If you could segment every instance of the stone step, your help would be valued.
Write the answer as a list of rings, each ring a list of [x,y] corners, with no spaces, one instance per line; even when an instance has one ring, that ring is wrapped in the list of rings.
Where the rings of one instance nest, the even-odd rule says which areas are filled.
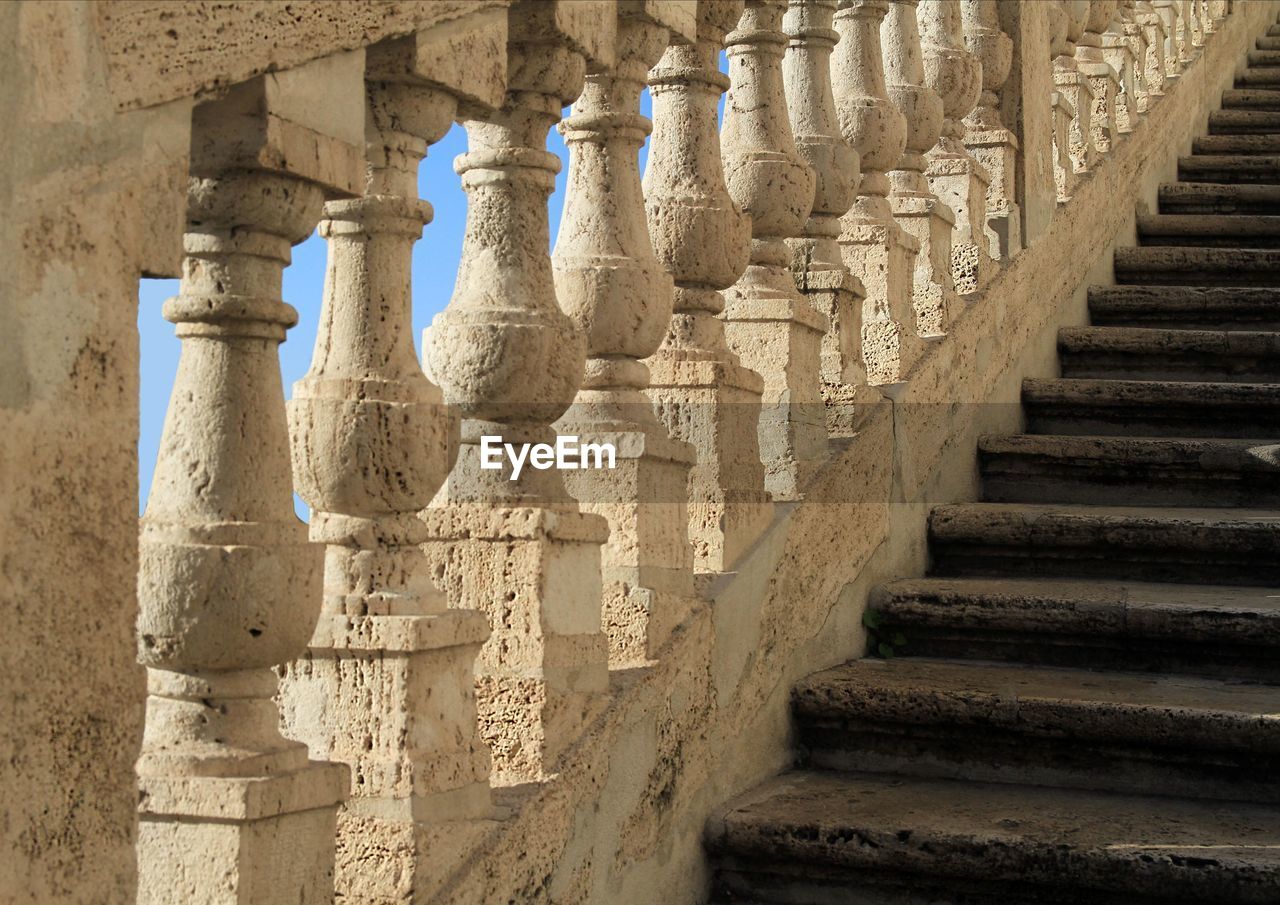
[[[792,713],[806,766],[832,770],[890,772],[903,775],[1249,801],[1279,801],[1280,784],[1274,776],[1280,764],[1280,687],[1234,680],[909,657],[859,660],[806,677],[792,692]]]
[[[964,578],[919,578],[894,581],[874,588],[867,605],[880,621],[879,633],[888,639],[899,633],[907,640],[900,652],[913,655],[1136,671],[1163,671],[1280,683],[1280,659],[1274,653],[1280,642],[1280,588],[1093,581],[1076,579]]]
[[[1273,90],[1254,88],[1234,88],[1223,91],[1222,105],[1223,109],[1241,109],[1271,111],[1280,111],[1280,90]]]
[[[1244,506],[1280,508],[1280,441],[1272,440],[1068,436],[1036,434],[980,437],[978,449],[984,501],[1003,503],[1056,503],[1160,506]]]
[[[1163,214],[1280,214],[1280,186],[1262,185],[1227,185],[1211,183],[1174,183],[1161,185],[1158,196],[1159,212]]]
[[[1272,806],[986,783],[914,779],[873,774],[808,771],[785,774],[756,787],[709,821],[705,837],[714,861],[713,902],[787,905],[1139,905],[1274,905],[1280,892],[1280,813]]]
[[[933,574],[942,577],[969,576],[1058,576],[1141,581],[1280,586],[1280,511],[1259,509],[1097,506],[1038,504],[972,503],[934,506],[928,519]]]
[[[1267,248],[1280,248],[1280,216],[1233,214],[1140,214],[1137,218],[1137,229],[1140,244],[1148,246],[1170,245],[1206,247]]]
[[[1243,134],[1241,135],[1210,135],[1196,138],[1193,142],[1193,154],[1280,154],[1280,134]]]
[[[1236,184],[1280,184],[1280,156],[1224,154],[1194,154],[1179,158],[1179,179],[1190,182]]]
[[[1280,39],[1276,44],[1276,49],[1263,50],[1262,49],[1247,52],[1247,64],[1251,67],[1280,67]]]
[[[1256,42],[1256,47],[1261,51],[1275,51],[1280,50],[1280,37],[1272,37],[1268,36],[1258,38]]]
[[[1201,247],[1148,246],[1116,248],[1114,259],[1115,276],[1118,283],[1155,283],[1163,285],[1226,285],[1271,286],[1280,285],[1280,250]]]
[[[1248,287],[1132,286],[1095,286],[1088,289],[1089,309],[1092,322],[1097,325],[1165,326],[1182,328],[1247,329],[1280,329],[1280,288]]]
[[[1237,89],[1259,88],[1264,89],[1280,86],[1280,65],[1272,64],[1252,64],[1236,78],[1235,85]]]
[[[1257,134],[1280,132],[1280,112],[1240,109],[1212,111],[1209,116],[1209,133],[1216,135]]]
[[[1064,328],[1059,331],[1058,346],[1062,377],[1258,383],[1280,383],[1280,333],[1267,331],[1186,330],[1133,327],[1094,326]]]
[[[1167,381],[1132,381],[1074,378],[1031,378],[1024,380],[1022,396],[1028,432],[1077,435],[1251,438],[1280,437],[1280,386],[1269,384]]]

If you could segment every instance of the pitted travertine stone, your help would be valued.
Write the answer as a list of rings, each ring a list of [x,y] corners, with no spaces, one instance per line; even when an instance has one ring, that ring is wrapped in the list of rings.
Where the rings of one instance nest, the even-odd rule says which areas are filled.
[[[1092,125],[1092,113],[1094,102],[1094,92],[1088,75],[1080,70],[1077,52],[1091,8],[1091,0],[1060,0],[1062,10],[1065,14],[1066,30],[1060,54],[1054,58],[1054,83],[1057,90],[1066,96],[1074,112],[1070,127],[1069,150],[1074,173],[1083,173],[1097,164],[1098,150],[1094,141]]]
[[[690,3],[665,11],[688,14],[684,19],[669,15],[665,21],[639,9],[623,8],[618,26],[618,57],[615,67],[590,74],[569,118],[559,124],[570,153],[567,196],[552,262],[559,302],[587,338],[587,372],[573,404],[557,423],[557,431],[585,442],[614,445],[617,467],[566,471],[566,487],[584,510],[607,518],[611,533],[602,553],[603,623],[613,668],[649,662],[689,610],[694,592],[692,549],[688,540],[687,478],[697,455],[691,445],[671,438],[645,394],[650,371],[641,360],[656,352],[672,316],[673,281],[655,257],[646,224],[637,153],[652,126],[638,111],[646,75],[673,38],[693,39],[695,7]]]
[[[955,216],[950,265],[953,283],[959,295],[971,295],[983,286],[990,277],[992,264],[987,233],[986,199],[991,176],[966,148],[964,119],[975,108],[982,90],[982,71],[980,62],[965,46],[961,14],[961,0],[923,0],[916,11],[920,26],[926,87],[932,89],[943,101],[944,118],[939,141],[927,154],[928,166],[926,172],[930,188]]]
[[[1117,74],[1119,82],[1119,92],[1116,97],[1116,131],[1121,134],[1130,133],[1135,126],[1140,111],[1145,110],[1145,85],[1137,69],[1137,61],[1145,58],[1145,38],[1135,20],[1134,0],[1120,0],[1116,15],[1101,37],[1102,54],[1104,59]]]
[[[1100,154],[1108,152],[1116,138],[1116,99],[1120,86],[1120,76],[1105,58],[1102,35],[1110,26],[1117,13],[1118,0],[1091,0],[1083,32],[1077,45],[1076,56],[1079,72],[1088,78],[1093,97],[1091,109],[1090,128],[1094,146]]]
[[[725,337],[743,365],[762,375],[764,386],[758,429],[760,453],[765,469],[765,487],[776,500],[795,500],[827,456],[825,409],[820,388],[820,349],[829,321],[795,286],[786,240],[800,235],[813,205],[815,176],[797,151],[788,116],[782,73],[782,60],[789,38],[780,30],[787,0],[747,0],[741,19],[726,39],[730,84],[725,105],[722,138],[726,185],[735,203],[752,219],[752,247],[748,266],[738,281],[724,292]]]
[[[782,25],[790,40],[782,66],[790,120],[798,152],[815,174],[814,203],[801,237],[786,240],[791,252],[791,269],[799,289],[828,320],[828,329],[822,341],[821,360],[822,393],[827,407],[827,431],[847,435],[859,418],[859,406],[878,400],[880,395],[867,386],[861,351],[862,304],[866,294],[860,280],[845,267],[837,241],[840,231],[839,218],[853,203],[861,176],[858,152],[841,137],[832,86],[830,56],[840,35],[831,27],[838,0],[791,0]]]
[[[964,145],[988,174],[985,233],[987,237],[989,254],[993,259],[1005,261],[1022,249],[1021,211],[1018,204],[1016,183],[1019,145],[1016,137],[1001,119],[999,94],[1010,73],[1013,49],[1012,39],[1000,28],[998,0],[961,0],[961,19],[965,45],[981,66],[981,90],[976,106],[964,119]]]
[[[915,260],[921,244],[897,223],[887,198],[890,186],[887,172],[897,164],[906,146],[907,119],[888,97],[884,73],[880,27],[889,9],[888,0],[850,0],[839,7],[833,22],[840,38],[833,52],[831,67],[834,93],[842,137],[860,154],[862,176],[857,199],[841,220],[839,243],[844,261],[852,273],[861,279],[867,292],[863,307],[862,348],[869,385],[890,387],[902,383],[923,350],[915,329],[913,298]]]
[[[951,240],[956,217],[950,207],[936,197],[923,173],[927,165],[925,154],[939,141],[944,114],[943,101],[925,82],[925,70],[917,14],[918,0],[890,0],[887,14],[880,27],[887,96],[907,120],[904,149],[890,175],[890,204],[895,220],[920,244],[914,267],[913,296],[916,335],[930,340],[944,336],[959,306],[951,276]]]
[[[699,0],[696,41],[670,45],[648,78],[653,101],[654,131],[643,185],[648,225],[657,256],[676,284],[672,320],[657,352],[646,361],[651,372],[648,395],[673,438],[691,443],[698,452],[689,487],[689,533],[698,573],[728,571],[768,524],[772,509],[765,487],[757,435],[763,380],[742,364],[725,339],[723,322],[716,316],[725,306],[720,291],[732,285],[747,267],[751,224],[731,199],[724,181],[716,113],[717,99],[729,86],[729,79],[718,71],[717,60],[727,32],[736,25],[743,10],[742,0]]]
[[[1163,17],[1157,10],[1151,0],[1136,0],[1136,19],[1144,37],[1146,48],[1146,55],[1139,65],[1139,69],[1145,81],[1148,110],[1153,98],[1164,96],[1164,85],[1168,76],[1165,58],[1166,40],[1166,25]]]
[[[581,511],[566,491],[559,470],[527,467],[512,481],[509,468],[482,469],[481,440],[487,435],[511,444],[552,442],[552,423],[567,410],[583,375],[586,337],[558,307],[550,258],[547,202],[560,161],[545,150],[547,130],[559,120],[562,107],[581,93],[588,61],[581,47],[602,28],[614,32],[617,10],[613,4],[545,3],[513,7],[509,12],[507,93],[499,112],[465,121],[470,149],[455,162],[470,202],[455,295],[423,335],[427,371],[463,420],[458,461],[423,518],[429,528],[425,550],[453,608],[482,610],[493,628],[476,665],[480,729],[493,751],[493,784],[545,780],[580,729],[594,694],[608,688],[607,645],[601,629],[601,546],[609,536],[606,520]],[[613,47],[609,45],[592,65],[611,66]]]
[[[1180,46],[1181,20],[1182,9],[1178,0],[1151,0],[1152,5],[1158,14],[1163,24],[1164,40],[1163,50],[1164,76],[1166,80],[1178,77],[1185,66]]]
[[[259,78],[195,109],[182,288],[165,306],[183,347],[141,536],[139,659],[148,669],[147,723],[140,757],[139,902],[158,905],[175,900],[210,903],[332,901],[335,815],[346,788],[346,767],[308,760],[307,746],[280,735],[273,668],[303,653],[320,611],[322,547],[307,542],[305,528],[293,513],[288,434],[277,349],[298,314],[281,300],[282,273],[294,245],[315,229],[326,192],[351,193],[361,180],[349,136],[360,134],[362,51],[281,78]],[[302,100],[314,89],[326,91],[330,107],[317,117]],[[296,153],[300,172],[289,169]]]
[[[329,240],[329,263],[314,362],[289,403],[297,492],[312,506],[311,539],[326,546],[324,608],[307,655],[285,668],[280,695],[286,733],[352,769],[351,798],[338,817],[336,891],[346,902],[410,901],[413,891],[446,865],[433,864],[419,825],[484,816],[489,812],[489,752],[477,730],[473,672],[476,657],[490,630],[483,613],[447,607],[420,547],[426,533],[416,513],[430,503],[457,454],[457,423],[417,362],[411,335],[411,262],[413,245],[431,218],[431,206],[418,198],[417,168],[428,147],[450,129],[459,101],[449,87],[428,81],[431,69],[420,64],[444,51],[488,55],[505,53],[506,18],[502,15],[463,44],[456,37],[444,48],[427,33],[373,46],[366,55],[366,181],[363,198],[328,202],[319,231]]]

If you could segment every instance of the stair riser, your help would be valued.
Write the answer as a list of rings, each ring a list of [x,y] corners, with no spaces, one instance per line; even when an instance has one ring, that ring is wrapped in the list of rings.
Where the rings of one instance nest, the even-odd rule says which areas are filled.
[[[1223,93],[1222,106],[1224,110],[1253,110],[1269,112],[1280,112],[1280,92],[1271,89],[1229,89]]]
[[[968,630],[963,626],[929,626],[889,618],[885,624],[885,632],[900,632],[909,640],[904,651],[914,657],[980,660],[1032,665],[1157,673],[1161,672],[1271,683],[1280,682],[1280,667],[1273,647],[1211,644],[1200,640],[1180,642],[1129,636],[1109,636],[1098,634],[1050,634],[1043,630]]]
[[[1197,406],[1175,403],[1165,406],[1103,407],[1099,406],[1053,405],[1039,402],[1026,405],[1027,432],[1072,435],[1180,437],[1199,438],[1241,438],[1280,436],[1280,406],[1260,407]]]
[[[1221,263],[1212,259],[1187,265],[1163,264],[1158,261],[1135,260],[1136,256],[1116,256],[1115,277],[1117,282],[1123,284],[1149,284],[1190,286],[1209,285],[1252,287],[1272,287],[1280,285],[1280,267],[1244,267],[1231,264],[1227,255]]]
[[[1156,751],[1145,745],[1110,744],[1076,737],[1068,725],[1058,724],[1061,734],[1039,737],[984,724],[968,726],[950,721],[947,725],[890,724],[861,720],[855,716],[836,722],[797,717],[797,735],[802,749],[808,752],[806,767],[827,770],[881,772],[927,778],[1010,783],[1157,795],[1175,794],[1181,796],[1234,801],[1280,801],[1280,784],[1273,780],[1280,763],[1272,759],[1197,749],[1185,727],[1170,727],[1180,746],[1175,750]]]
[[[1173,898],[1162,894],[1150,897],[1063,885],[1032,885],[1008,879],[990,882],[926,874],[894,874],[881,871],[836,868],[812,863],[774,861],[763,857],[719,858],[713,886],[711,905],[1016,905],[1100,905],[1207,905],[1204,899]]]
[[[1204,214],[1234,215],[1238,214],[1272,216],[1280,215],[1280,191],[1273,187],[1260,186],[1233,187],[1210,184],[1185,183],[1162,186],[1158,194],[1159,213],[1169,215]]]
[[[1280,234],[1273,235],[1238,233],[1211,234],[1187,232],[1161,232],[1153,230],[1144,230],[1139,233],[1139,245],[1150,247],[1155,246],[1201,247],[1271,249],[1280,249]]]
[[[1164,467],[1142,464],[1127,467],[1087,460],[1076,465],[1059,462],[1030,462],[1024,457],[989,457],[982,460],[983,500],[987,502],[1154,506],[1218,507],[1247,506],[1280,508],[1280,477],[1236,472],[1224,475],[1178,467]]]
[[[1280,184],[1280,168],[1265,165],[1229,166],[1190,162],[1179,165],[1179,179],[1189,182],[1224,184]]]
[[[1075,352],[1061,355],[1061,373],[1063,377],[1076,378],[1228,382],[1247,383],[1280,382],[1280,358],[1269,356],[1260,358],[1215,356],[1182,352],[1170,353],[1166,355]]]
[[[1211,551],[1180,549],[1173,545],[1162,546],[1152,540],[1142,545],[1102,544],[1095,546],[1009,546],[985,543],[940,541],[935,538],[931,544],[933,563],[931,574],[940,577],[980,576],[1050,576],[1142,581],[1253,586],[1280,585],[1280,556],[1275,552],[1250,553],[1244,550],[1222,549]]]

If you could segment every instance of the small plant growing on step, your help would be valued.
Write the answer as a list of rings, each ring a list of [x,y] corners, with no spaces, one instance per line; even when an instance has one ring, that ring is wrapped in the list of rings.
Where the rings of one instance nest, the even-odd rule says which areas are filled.
[[[862,623],[868,634],[868,654],[888,659],[897,655],[908,643],[906,636],[900,631],[892,630],[885,626],[883,612],[868,608],[863,612]]]

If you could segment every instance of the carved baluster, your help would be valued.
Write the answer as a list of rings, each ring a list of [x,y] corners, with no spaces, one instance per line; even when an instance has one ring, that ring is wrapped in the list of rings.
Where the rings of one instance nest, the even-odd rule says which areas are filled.
[[[798,152],[814,172],[816,185],[813,207],[800,238],[789,240],[792,272],[801,291],[830,322],[821,347],[822,390],[827,406],[827,429],[847,436],[858,419],[858,405],[879,398],[866,385],[866,373],[861,361],[861,308],[866,290],[844,264],[837,240],[840,230],[839,218],[852,205],[860,179],[859,154],[841,136],[832,87],[830,57],[839,36],[832,26],[838,0],[791,0],[782,25],[791,39],[782,65],[790,119]]]
[[[969,152],[964,142],[964,118],[975,108],[982,90],[982,72],[980,63],[967,49],[964,41],[960,0],[922,0],[918,12],[922,43],[926,87],[931,89],[943,100],[944,118],[939,141],[928,153],[927,177],[930,187],[955,215],[950,268],[957,294],[966,295],[976,292],[989,278],[992,264],[987,233],[986,198],[991,175]]]
[[[998,0],[961,0],[962,27],[965,44],[981,66],[981,92],[976,106],[964,119],[964,144],[989,175],[986,199],[986,231],[989,255],[998,260],[1007,260],[1022,249],[1021,214],[1016,200],[1016,171],[1018,160],[1018,140],[1001,120],[999,92],[1010,74],[1013,48],[1012,39],[999,27]]]
[[[194,110],[185,256],[180,294],[165,304],[164,316],[177,325],[182,351],[141,536],[139,659],[149,670],[146,727],[140,759],[139,903],[229,901],[318,903],[332,900],[335,816],[348,784],[345,766],[308,760],[307,746],[280,735],[274,668],[302,654],[320,613],[323,549],[310,543],[293,510],[288,433],[277,348],[298,316],[281,298],[282,274],[292,246],[309,236],[320,217],[325,194],[357,192],[361,179],[363,52],[357,51],[242,83]],[[324,117],[313,115],[316,92],[328,98]]]
[[[672,315],[673,282],[655,256],[646,225],[637,154],[651,126],[638,110],[647,72],[667,48],[670,26],[678,39],[692,39],[696,28],[693,6],[668,6],[646,15],[639,8],[626,8],[618,26],[618,58],[615,66],[590,74],[569,118],[559,125],[570,152],[567,196],[552,260],[559,302],[587,338],[586,376],[570,410],[557,422],[558,433],[596,444],[612,444],[616,451],[615,468],[565,471],[567,488],[585,510],[607,518],[611,532],[603,553],[604,621],[612,666],[636,665],[651,660],[689,608],[693,593],[692,551],[688,541],[687,484],[695,453],[691,445],[671,438],[644,393],[649,384],[649,370],[641,360],[656,352]]]
[[[1145,37],[1141,28],[1136,21],[1135,0],[1120,0],[1116,16],[1102,37],[1103,57],[1119,75],[1120,91],[1117,96],[1116,119],[1117,130],[1122,134],[1131,132],[1136,124],[1138,115],[1146,110],[1147,101],[1146,86],[1139,62],[1146,59]]]
[[[551,424],[568,409],[583,375],[585,338],[557,304],[550,257],[547,201],[560,160],[546,150],[546,133],[583,87],[587,54],[611,56],[613,44],[593,45],[596,36],[612,34],[613,5],[573,4],[573,16],[557,2],[512,5],[508,13],[507,90],[501,110],[487,119],[466,119],[469,149],[455,164],[468,194],[467,222],[454,296],[423,335],[427,371],[462,418],[459,457],[431,508],[422,513],[431,535],[426,549],[453,607],[484,610],[493,629],[477,666],[477,701],[481,730],[493,750],[493,781],[498,784],[545,779],[588,716],[593,694],[607,688],[607,646],[601,630],[600,549],[607,537],[607,524],[601,516],[580,512],[548,458],[530,456],[519,472],[502,457],[486,455],[487,437],[528,450],[555,440]]]
[[[1204,44],[1205,33],[1204,26],[1204,12],[1202,0],[1185,0],[1185,6],[1187,19],[1188,39],[1193,57],[1198,55]]]
[[[1165,24],[1163,18],[1150,0],[1137,0],[1135,8],[1137,21],[1142,31],[1147,49],[1145,57],[1140,66],[1146,86],[1148,109],[1154,100],[1164,95],[1164,85],[1167,79],[1165,56]]]
[[[319,231],[329,240],[329,262],[314,361],[289,404],[297,492],[312,506],[311,539],[326,545],[325,606],[307,656],[289,666],[280,690],[287,734],[352,767],[351,801],[339,816],[336,889],[341,897],[400,899],[422,889],[444,866],[432,861],[432,837],[451,832],[444,822],[482,816],[489,810],[489,752],[478,732],[473,679],[475,659],[490,630],[483,613],[448,608],[443,593],[434,586],[421,546],[427,531],[416,513],[427,506],[446,476],[456,453],[457,425],[418,363],[412,340],[410,273],[413,246],[432,217],[431,206],[418,198],[417,168],[428,147],[450,129],[459,104],[452,71],[435,72],[450,53],[501,59],[505,52],[506,16],[495,11],[473,21],[462,45],[453,34],[439,41],[429,32],[370,47],[367,59],[366,180],[364,197],[327,203]],[[465,101],[479,95],[491,106],[502,101],[502,72],[478,70],[467,79]]]
[[[1049,19],[1050,47],[1054,70],[1054,89],[1050,96],[1053,139],[1053,168],[1059,203],[1068,201],[1073,193],[1077,178],[1074,164],[1071,156],[1073,124],[1075,120],[1075,107],[1073,99],[1076,93],[1076,83],[1073,72],[1059,71],[1058,60],[1065,60],[1068,66],[1074,63],[1074,59],[1067,51],[1068,16],[1062,4],[1054,1],[1046,7]]]
[[[752,218],[751,260],[741,278],[724,293],[726,338],[743,365],[761,374],[764,384],[758,434],[766,488],[778,500],[794,500],[827,456],[825,413],[820,390],[820,347],[829,322],[799,292],[789,269],[790,255],[785,240],[800,235],[813,203],[815,183],[813,172],[798,154],[789,122],[782,75],[782,60],[788,40],[780,28],[787,0],[747,0],[741,20],[726,38],[730,80],[721,135],[727,188],[735,203]]]
[[[690,532],[697,572],[712,573],[728,570],[767,525],[773,511],[765,490],[757,436],[763,380],[742,364],[725,339],[723,322],[716,316],[725,306],[720,291],[732,285],[747,266],[751,225],[728,195],[722,168],[716,106],[729,81],[718,69],[717,61],[726,33],[737,23],[743,7],[741,0],[699,2],[696,42],[670,46],[648,78],[653,98],[654,130],[643,184],[649,228],[657,255],[675,281],[674,314],[661,347],[647,362],[650,369],[649,397],[674,438],[693,443],[699,460],[691,472],[689,492]]]
[[[1120,86],[1119,75],[1106,60],[1103,49],[1102,33],[1107,30],[1117,11],[1118,0],[1091,0],[1075,56],[1080,74],[1088,79],[1093,98],[1089,123],[1093,144],[1099,153],[1108,153],[1116,139],[1116,98]]]
[[[1066,96],[1074,112],[1070,133],[1070,153],[1075,173],[1082,173],[1093,167],[1098,160],[1098,150],[1094,140],[1092,124],[1092,112],[1094,101],[1092,85],[1087,75],[1080,71],[1077,50],[1091,6],[1090,0],[1063,0],[1062,8],[1066,14],[1067,26],[1063,51],[1054,61],[1054,86]]]
[[[840,248],[847,267],[863,281],[867,293],[863,308],[862,351],[870,385],[901,384],[922,350],[914,329],[913,274],[919,243],[896,222],[887,198],[890,185],[887,171],[898,163],[906,144],[906,119],[888,97],[883,68],[880,26],[889,9],[889,0],[847,0],[834,17],[834,26],[840,37],[832,56],[832,77],[841,134],[860,154],[862,176],[857,199],[841,220]]]
[[[914,268],[913,299],[916,332],[921,338],[934,339],[944,336],[959,307],[950,271],[952,232],[956,222],[953,210],[935,196],[923,173],[927,164],[925,155],[938,141],[944,117],[943,99],[924,84],[924,63],[916,12],[919,0],[892,0],[880,30],[887,94],[906,119],[905,147],[890,175],[890,201],[894,218],[920,245]]]
[[[1178,77],[1183,69],[1183,60],[1179,44],[1180,20],[1180,4],[1175,0],[1151,0],[1153,5],[1163,24],[1164,40],[1164,50],[1163,55],[1165,80],[1170,80]]]

